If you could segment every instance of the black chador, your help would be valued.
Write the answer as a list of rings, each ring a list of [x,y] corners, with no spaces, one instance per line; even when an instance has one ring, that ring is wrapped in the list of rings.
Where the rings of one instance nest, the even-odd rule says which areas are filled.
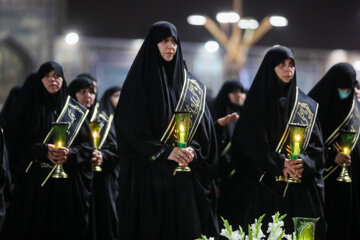
[[[356,73],[353,67],[348,63],[339,63],[334,65],[314,87],[308,94],[319,103],[319,118],[321,125],[325,147],[326,166],[324,174],[325,182],[325,215],[328,226],[327,239],[353,239],[360,235],[360,197],[359,183],[360,179],[360,143],[358,139],[360,127],[360,106],[353,95],[356,82]],[[354,132],[354,145],[351,154],[351,164],[348,169],[352,182],[350,183],[336,181],[342,169],[341,163],[335,163],[336,156],[341,159],[341,155],[337,152],[343,152],[341,145],[341,136],[344,131],[350,131]],[[340,92],[347,89],[347,92]]]
[[[94,239],[113,240],[118,239],[118,234],[119,224],[116,206],[116,204],[118,197],[118,178],[120,165],[117,150],[117,144],[114,134],[115,130],[110,129],[114,128],[113,121],[113,114],[107,115],[99,106],[99,104],[94,103],[90,108],[92,114],[88,114],[87,121],[88,123],[96,121],[100,123],[100,137],[98,150],[101,152],[103,162],[101,166],[101,172],[94,171],[94,176],[92,190],[91,213],[90,215],[91,219],[90,232]],[[93,83],[90,79],[78,77],[69,84],[69,95],[76,98],[76,93],[86,88],[94,89]]]
[[[16,186],[14,190],[13,200],[4,223],[1,239],[36,239],[40,240],[55,239],[84,239],[88,236],[89,206],[93,173],[90,159],[92,152],[91,140],[88,126],[82,123],[88,111],[68,96],[66,84],[61,66],[54,62],[45,62],[38,70],[36,79],[27,85],[27,94],[24,98],[24,104],[20,106],[21,110],[11,128],[19,154],[19,161],[26,163],[27,168],[22,170],[26,173]],[[68,135],[66,145],[69,150],[67,161],[62,165],[69,178],[58,179],[50,177],[55,165],[49,159],[49,144],[53,143],[52,123],[56,121],[69,121]],[[44,84],[54,80],[58,81],[59,77],[63,78],[61,88],[49,91],[50,83],[46,88]]]
[[[117,86],[112,86],[114,87],[111,87],[106,90],[101,98],[100,102],[100,106],[101,110],[105,112],[108,115],[114,114],[115,112],[115,107],[112,102],[111,99],[112,95],[117,92],[120,91],[121,93],[121,87]]]
[[[141,48],[138,53],[126,78],[115,114],[115,123],[120,156],[122,161],[119,184],[120,185],[119,200],[120,239],[173,239],[183,240],[199,238],[200,234],[217,235],[217,226],[214,214],[214,191],[213,178],[215,174],[215,167],[217,151],[215,133],[210,113],[205,104],[206,91],[202,83],[198,81],[186,70],[182,54],[180,41],[175,26],[167,22],[157,22],[150,29]],[[195,158],[189,165],[191,172],[173,174],[174,170],[178,165],[175,161],[171,161],[167,158],[173,150],[175,142],[168,140],[170,125],[175,110],[192,111],[192,127],[190,133],[191,140],[188,145],[195,150]],[[170,36],[174,37],[177,44],[177,50],[172,60],[167,63],[159,53],[158,43]]]
[[[4,130],[0,129],[0,231],[1,233],[2,226],[5,218],[6,208],[6,202],[9,201],[10,196],[10,192],[11,178],[10,169],[8,159],[7,149],[6,148],[4,138],[3,131]]]
[[[232,225],[237,217],[232,215],[236,214],[233,210],[233,206],[236,205],[241,197],[241,193],[237,191],[237,179],[238,177],[234,170],[230,155],[231,141],[237,120],[225,126],[220,126],[217,121],[219,119],[235,112],[240,115],[242,107],[231,102],[229,95],[231,93],[239,90],[244,93],[245,91],[239,80],[230,80],[224,83],[212,104],[211,111],[216,131],[219,154],[218,166],[217,187],[219,191],[218,202],[218,218],[223,217],[228,220]],[[218,220],[222,223],[221,219]]]
[[[248,225],[265,212],[266,216],[264,222],[271,222],[271,217],[277,210],[282,214],[287,214],[285,221],[285,228],[287,233],[294,232],[292,217],[306,217],[315,218],[320,217],[317,227],[317,240],[324,232],[323,203],[323,186],[322,171],[324,167],[322,136],[316,118],[317,104],[297,88],[296,71],[288,84],[279,78],[274,68],[289,58],[295,64],[293,52],[287,47],[277,46],[268,50],[261,64],[246,98],[245,104],[235,130],[232,143],[232,155],[237,173],[241,176],[241,183],[239,187],[242,191],[243,195],[242,201],[233,208],[238,208],[239,224],[246,229]],[[288,183],[276,181],[277,177],[282,175],[285,162],[286,147],[289,143],[288,135],[289,123],[298,123],[307,125],[303,148],[299,158],[303,161],[304,170],[302,174],[301,183]]]

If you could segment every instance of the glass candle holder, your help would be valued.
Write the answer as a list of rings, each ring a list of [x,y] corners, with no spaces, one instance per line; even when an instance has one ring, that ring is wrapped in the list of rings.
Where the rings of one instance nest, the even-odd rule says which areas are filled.
[[[100,126],[101,122],[97,121],[93,121],[95,122],[91,122],[90,125],[91,130],[94,144],[94,148],[97,150],[98,150],[100,138]],[[101,172],[102,170],[103,169],[99,166],[94,166],[94,171]]]
[[[65,147],[66,145],[67,131],[69,123],[61,122],[57,122],[59,123],[52,123],[53,133],[52,131],[53,136],[54,144],[56,148]],[[53,174],[52,173],[52,178],[68,178],[68,176],[66,172],[64,170],[62,164],[58,164],[60,165],[56,165],[56,167]]]

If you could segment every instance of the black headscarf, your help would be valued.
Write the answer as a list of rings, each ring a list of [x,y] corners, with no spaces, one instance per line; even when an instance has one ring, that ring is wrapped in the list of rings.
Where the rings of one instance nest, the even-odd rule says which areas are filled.
[[[237,124],[233,138],[233,149],[241,151],[255,161],[262,159],[266,165],[268,163],[266,154],[270,152],[274,152],[279,141],[285,129],[291,111],[294,104],[296,93],[296,71],[292,80],[287,84],[283,83],[276,75],[274,68],[285,59],[291,59],[295,62],[292,50],[283,46],[275,46],[268,50],[261,64],[249,91],[239,120]]]
[[[76,100],[77,100],[76,95],[76,93],[80,91],[82,89],[87,88],[94,89],[94,86],[92,80],[86,77],[77,77],[71,82],[68,88],[69,94],[70,96]],[[95,108],[96,100],[95,98],[94,102],[89,109],[89,114],[87,115],[87,119],[90,120]]]
[[[12,118],[12,116],[11,116],[14,112],[16,108],[16,104],[21,98],[21,86],[14,86],[11,90],[1,110],[0,117],[0,126],[4,126],[8,120]]]
[[[122,136],[138,138],[146,138],[150,136],[160,140],[169,123],[176,106],[177,100],[180,96],[184,75],[184,64],[180,41],[175,26],[171,23],[162,21],[152,25],[134,61],[126,78],[122,89],[122,93],[116,109],[116,118],[118,119],[115,123],[123,132],[119,134],[117,129],[117,136],[120,136],[120,141]],[[177,50],[171,62],[166,62],[160,54],[157,44],[171,35],[177,40]],[[154,153],[156,149],[149,150]],[[119,142],[119,147],[124,144]],[[134,142],[138,141],[134,139]]]
[[[98,82],[97,81],[97,80],[92,74],[88,73],[84,72],[86,73],[81,73],[76,76],[76,78],[87,78],[91,80],[92,81]]]
[[[89,88],[93,89],[94,87],[94,86],[91,80],[87,78],[76,77],[69,85],[68,90],[70,96],[76,100],[76,93],[80,91],[80,90],[85,88]]]
[[[40,139],[32,139],[36,142],[41,142],[51,128],[51,122],[57,119],[53,118],[60,113],[66,101],[67,95],[67,88],[65,79],[62,68],[57,62],[50,61],[41,65],[35,76],[31,75],[24,84],[22,88],[23,94],[22,103],[19,107],[19,111],[16,115],[16,119],[8,126],[6,130],[11,131],[11,135],[15,137],[25,137],[25,135],[30,138],[37,136]],[[46,90],[42,82],[42,78],[54,69],[63,79],[62,87],[57,93],[51,94]]]
[[[245,92],[243,85],[241,84],[239,80],[234,79],[228,81],[224,83],[214,101],[211,110],[214,121],[215,121],[219,118],[223,117],[228,114],[234,112],[238,111],[240,107],[233,104],[230,100],[228,94],[233,92],[239,90],[242,92]]]
[[[341,123],[346,117],[350,110],[352,104],[353,98],[353,94],[348,95],[350,96],[345,99],[340,99],[338,91],[338,88],[348,88],[353,93],[356,83],[356,73],[352,65],[348,63],[343,62],[333,65],[323,77],[313,88],[308,95],[312,98],[319,103],[319,108],[318,112],[324,139],[325,141],[329,136]]]
[[[101,110],[106,112],[107,115],[110,115],[115,113],[115,108],[112,103],[111,101],[111,97],[115,92],[120,91],[121,91],[121,87],[117,86],[113,86],[113,87],[108,88],[104,93],[100,101],[100,108]]]

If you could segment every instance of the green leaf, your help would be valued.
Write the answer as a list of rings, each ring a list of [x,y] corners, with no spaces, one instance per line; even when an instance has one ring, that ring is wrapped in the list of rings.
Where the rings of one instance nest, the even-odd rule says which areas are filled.
[[[279,221],[281,221],[288,215],[286,214],[282,215],[279,219]]]
[[[260,230],[260,225],[262,221],[265,216],[265,214],[263,214],[263,216],[262,214],[258,220],[257,219],[256,226],[256,233],[255,235],[257,238]]]
[[[252,231],[250,225],[248,225],[248,234],[249,240],[253,240],[253,236]]]
[[[285,234],[285,230],[283,230],[279,237],[278,236],[277,240],[281,240],[284,234]]]
[[[221,218],[222,220],[227,231],[228,231],[228,232],[230,236],[232,232],[232,228],[229,224],[228,220],[227,220],[222,217]]]

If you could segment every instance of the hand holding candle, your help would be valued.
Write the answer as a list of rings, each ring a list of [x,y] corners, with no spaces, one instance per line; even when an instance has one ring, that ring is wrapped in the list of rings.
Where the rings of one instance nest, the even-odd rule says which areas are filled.
[[[93,137],[95,152],[94,150],[95,156],[95,160],[92,159],[92,160],[95,164],[94,170],[98,172],[101,172],[102,170],[100,166],[102,162],[102,156],[101,158],[101,162],[97,160],[99,159],[98,155],[99,151],[97,151],[99,146],[100,136],[100,125],[101,123],[97,121],[95,121],[90,123],[90,127],[92,132],[92,137]]]
[[[189,167],[186,167],[188,163],[193,160],[193,153],[191,153],[191,150],[188,150],[188,140],[190,128],[191,114],[192,113],[186,112],[176,112],[175,115],[175,127],[176,131],[177,143],[179,149],[178,151],[176,147],[168,158],[175,161],[179,163],[179,166],[175,169],[174,174],[175,175],[177,171],[183,172],[187,172],[191,171]]]

